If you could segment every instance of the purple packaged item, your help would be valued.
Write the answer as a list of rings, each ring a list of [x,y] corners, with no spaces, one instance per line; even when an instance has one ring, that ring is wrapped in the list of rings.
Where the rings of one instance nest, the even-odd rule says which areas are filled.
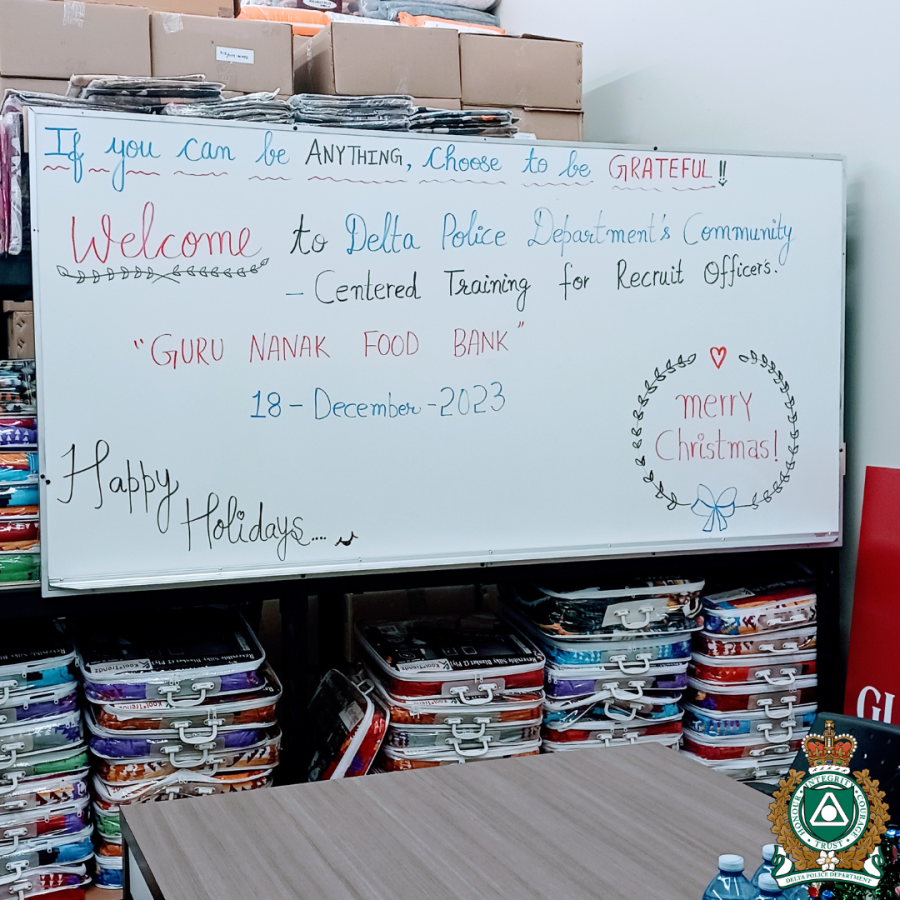
[[[243,617],[236,610],[210,607],[178,611],[157,619],[142,617],[123,623],[116,621],[113,631],[109,619],[85,619],[72,622],[70,629],[80,655],[80,666],[87,698],[95,704],[131,700],[162,700],[174,707],[189,707],[201,705],[208,697],[254,690],[266,682],[260,670],[264,663],[264,651]]]
[[[55,716],[78,711],[77,685],[73,682],[65,684],[45,689],[9,693],[0,706],[0,726],[9,725],[18,722],[33,722]]]
[[[545,688],[548,698],[563,699],[611,691],[616,692],[624,699],[643,695],[644,692],[653,691],[666,693],[683,690],[687,687],[686,663],[662,662],[658,664],[651,663],[646,673],[632,674],[611,671],[596,667],[555,666],[548,663],[545,669]]]
[[[0,772],[15,765],[19,756],[33,752],[60,748],[79,743],[82,739],[82,725],[80,713],[76,712],[49,718],[36,723],[22,723],[0,727]]]

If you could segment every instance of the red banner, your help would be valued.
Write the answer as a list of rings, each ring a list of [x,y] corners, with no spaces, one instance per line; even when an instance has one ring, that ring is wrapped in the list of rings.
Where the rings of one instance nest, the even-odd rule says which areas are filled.
[[[894,710],[895,699],[900,693],[900,668],[897,657],[900,646],[900,469],[867,467],[852,618],[844,713],[893,724],[900,724],[900,702]]]

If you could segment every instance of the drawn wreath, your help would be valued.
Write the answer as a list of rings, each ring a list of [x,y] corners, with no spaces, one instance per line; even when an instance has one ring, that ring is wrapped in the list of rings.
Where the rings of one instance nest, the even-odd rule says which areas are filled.
[[[738,358],[742,363],[760,367],[766,371],[785,398],[790,441],[784,466],[770,488],[755,492],[748,503],[736,504],[737,490],[730,486],[716,496],[707,485],[698,485],[696,500],[681,501],[673,490],[667,491],[661,478],[657,479],[652,468],[641,479],[656,490],[655,498],[664,500],[669,511],[682,507],[689,507],[696,515],[706,518],[704,532],[710,532],[717,523],[719,531],[727,529],[727,521],[737,509],[759,509],[762,503],[769,503],[784,490],[796,465],[796,459],[799,449],[799,433],[795,399],[790,393],[790,386],[777,366],[767,355],[751,350],[746,354],[739,354]],[[667,360],[664,366],[655,368],[653,380],[645,380],[643,393],[637,396],[637,406],[632,413],[634,421],[631,430],[633,449],[640,450],[643,443],[643,418],[651,397],[668,377],[692,365],[697,360],[697,353],[685,357],[680,354],[676,361]],[[635,460],[637,467],[648,468],[645,454]]]
[[[869,769],[852,773],[870,803],[870,818],[868,827],[859,841],[837,854],[837,869],[861,871],[866,860],[881,841],[881,835],[887,831],[888,811],[883,801],[886,793],[879,790],[879,781],[870,777]],[[768,819],[773,823],[772,829],[785,853],[793,859],[798,871],[821,870],[818,860],[819,851],[804,845],[791,827],[788,810],[792,795],[806,774],[792,769],[786,779],[781,780]]]

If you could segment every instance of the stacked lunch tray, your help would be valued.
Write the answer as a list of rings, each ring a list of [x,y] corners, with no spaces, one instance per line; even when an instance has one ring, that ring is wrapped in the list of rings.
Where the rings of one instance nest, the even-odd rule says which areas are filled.
[[[0,588],[17,587],[40,582],[39,480],[37,446],[35,360],[0,360]]]
[[[657,743],[671,747],[678,746],[682,730],[680,702],[690,657],[691,633],[701,628],[699,595],[704,583],[675,577],[606,583],[595,587],[516,585],[503,591],[504,615],[529,639],[538,645],[547,658],[543,712],[543,748],[549,752],[634,743]]]
[[[83,888],[90,880],[86,870],[94,855],[91,833],[87,750],[84,743],[74,647],[55,624],[47,620],[5,624],[0,642],[0,893],[16,897],[60,896],[61,892],[73,900],[83,897]]]
[[[229,609],[205,608],[171,612],[157,621],[145,621],[111,632],[110,623],[83,619],[72,626],[89,707],[86,713],[92,759],[92,783],[97,831],[97,885],[110,888],[122,887],[121,806],[133,803],[234,792],[270,786],[281,740],[275,711],[282,689],[251,629],[238,612]]]
[[[703,598],[705,629],[697,634],[684,701],[684,749],[691,757],[738,780],[776,783],[788,770],[816,716],[816,595],[812,579],[801,577],[790,580],[710,594]]]
[[[376,701],[388,710],[389,722],[376,769],[380,771],[401,771],[448,764],[535,754],[539,752],[544,657],[536,648],[492,615],[426,617],[397,622],[363,625],[356,629]]]

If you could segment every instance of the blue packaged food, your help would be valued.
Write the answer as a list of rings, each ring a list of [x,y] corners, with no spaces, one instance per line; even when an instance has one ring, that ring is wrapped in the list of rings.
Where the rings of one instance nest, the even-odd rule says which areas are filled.
[[[816,705],[792,707],[789,712],[775,717],[766,710],[757,710],[741,713],[717,713],[697,707],[689,703],[684,705],[685,711],[684,726],[692,731],[712,737],[732,737],[763,734],[782,734],[789,728],[804,729],[808,730],[814,722],[817,712]]]

